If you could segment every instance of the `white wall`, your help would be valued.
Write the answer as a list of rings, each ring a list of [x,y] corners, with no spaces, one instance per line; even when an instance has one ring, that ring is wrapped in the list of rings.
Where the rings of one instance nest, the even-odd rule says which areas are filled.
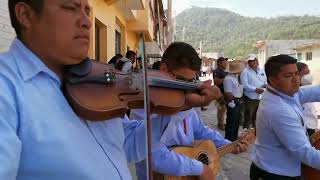
[[[308,48],[310,49],[305,49],[301,51],[298,51],[298,53],[302,53],[302,58],[303,62],[307,63],[307,64],[312,67],[308,67],[311,68],[314,70],[320,71],[320,48]],[[306,61],[306,53],[308,52],[312,52],[312,60]]]
[[[263,67],[266,62],[267,57],[266,56],[266,49],[260,49],[257,55],[257,56],[259,63],[260,67]]]
[[[6,51],[9,47],[11,43],[11,42],[15,36],[15,33],[12,27],[11,26],[8,9],[8,0],[0,0],[0,52]]]
[[[307,63],[312,74],[314,74],[315,79],[316,78],[317,83],[320,83],[320,52],[320,48],[318,47],[319,48],[314,48],[306,49],[298,51],[298,53],[302,53],[302,60],[301,62]],[[308,52],[312,52],[312,60],[306,61],[306,53]]]

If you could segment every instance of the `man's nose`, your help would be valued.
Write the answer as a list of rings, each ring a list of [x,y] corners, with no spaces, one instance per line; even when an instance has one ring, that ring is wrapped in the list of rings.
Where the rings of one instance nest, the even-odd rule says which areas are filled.
[[[300,76],[297,74],[293,76],[292,81],[294,83],[299,83],[300,81]]]
[[[90,17],[85,11],[84,9],[81,16],[81,20],[79,21],[79,25],[80,27],[85,29],[88,30],[90,29],[92,24],[90,18]]]

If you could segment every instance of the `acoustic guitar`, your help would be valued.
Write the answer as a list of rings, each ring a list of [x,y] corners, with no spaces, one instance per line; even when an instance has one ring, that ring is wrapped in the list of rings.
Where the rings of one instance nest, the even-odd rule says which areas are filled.
[[[320,170],[315,169],[311,167],[304,165],[302,165],[302,176],[304,180],[320,180]],[[311,145],[315,147],[318,150],[320,150],[320,131],[318,131],[311,135],[310,140]]]
[[[255,129],[251,129],[244,133],[243,138],[237,140],[230,144],[217,148],[216,147],[212,141],[208,140],[195,141],[189,146],[181,146],[173,148],[172,151],[176,152],[176,153],[184,155],[190,158],[195,159],[199,161],[208,166],[212,171],[214,175],[213,179],[219,173],[220,169],[220,157],[224,156],[224,155],[232,152],[236,149],[239,142],[243,139],[244,139],[251,144],[254,142],[255,138]],[[197,180],[199,176],[175,176],[167,175],[155,172],[153,174],[153,179],[158,180]]]

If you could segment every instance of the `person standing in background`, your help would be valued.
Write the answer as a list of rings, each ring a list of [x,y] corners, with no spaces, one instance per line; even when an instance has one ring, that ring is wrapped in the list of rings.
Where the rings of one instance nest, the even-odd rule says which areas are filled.
[[[267,82],[266,84],[266,76],[264,70],[262,70],[259,66],[258,61],[255,54],[249,54],[247,60],[248,66],[244,69],[242,73],[241,72],[240,80],[244,87],[244,101],[245,105],[244,109],[245,109],[244,117],[243,128],[250,128],[250,125],[255,128],[256,114],[259,104],[261,98],[261,94],[264,92]]]
[[[318,125],[318,123],[317,112],[315,103],[304,103],[306,104],[302,104],[303,110],[303,119],[306,124],[307,130],[308,135],[310,136],[315,132]],[[311,74],[307,64],[301,62],[297,62],[297,66],[301,79],[301,86],[305,86],[312,85],[313,83],[313,78]]]
[[[227,74],[227,72],[225,72],[227,66],[227,62],[228,58],[220,57],[217,60],[217,70],[216,68],[213,72],[213,76],[214,84],[219,87],[220,90],[223,95],[224,92],[223,81]],[[224,126],[225,116],[226,110],[225,101],[223,97],[222,97],[216,101],[217,113],[217,117],[218,121],[217,128],[221,130],[225,130],[225,124]]]
[[[120,70],[125,73],[127,73],[131,71],[132,71],[133,67],[133,64],[136,60],[136,53],[133,51],[128,51],[125,58],[121,58],[118,62],[115,67],[116,67],[116,69]]]
[[[234,141],[238,139],[238,131],[240,123],[240,110],[241,98],[243,94],[243,86],[240,84],[239,79],[239,75],[243,69],[243,65],[242,64],[237,62],[238,63],[229,63],[229,67],[227,76],[225,78],[223,83],[224,87],[224,96],[227,103],[226,106],[227,110],[227,114],[225,132],[225,138],[231,141]]]
[[[113,57],[112,57],[108,63],[109,64],[117,65],[116,64],[118,63],[119,59],[123,58],[124,57],[120,54],[117,54]]]

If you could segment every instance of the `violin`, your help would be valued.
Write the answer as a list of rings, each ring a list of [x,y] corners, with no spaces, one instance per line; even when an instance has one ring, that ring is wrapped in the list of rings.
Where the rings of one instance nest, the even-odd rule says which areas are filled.
[[[82,63],[70,67],[66,73],[66,78],[64,82],[64,93],[71,106],[77,115],[85,119],[93,121],[100,121],[110,119],[116,117],[123,117],[128,109],[141,109],[144,107],[143,84],[143,74],[135,72],[125,73],[115,69],[112,65],[104,64],[86,59]],[[148,80],[149,90],[150,108],[151,112],[159,114],[168,115],[177,113],[185,108],[186,98],[185,93],[188,91],[196,91],[199,84],[176,80],[168,74],[158,70],[148,70]]]

